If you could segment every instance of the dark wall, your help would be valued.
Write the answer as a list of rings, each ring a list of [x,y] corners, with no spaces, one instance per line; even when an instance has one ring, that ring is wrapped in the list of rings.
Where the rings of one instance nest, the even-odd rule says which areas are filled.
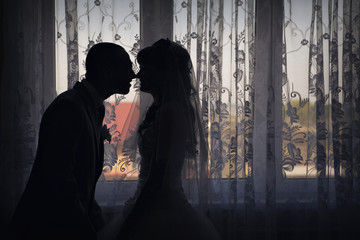
[[[37,134],[41,117],[41,111],[54,99],[55,91],[54,64],[55,60],[54,49],[54,29],[55,25],[54,18],[54,1],[44,0],[13,0],[11,1],[0,1],[0,22],[1,26],[0,41],[1,60],[0,101],[0,232],[8,224],[27,181],[35,155],[37,142]]]

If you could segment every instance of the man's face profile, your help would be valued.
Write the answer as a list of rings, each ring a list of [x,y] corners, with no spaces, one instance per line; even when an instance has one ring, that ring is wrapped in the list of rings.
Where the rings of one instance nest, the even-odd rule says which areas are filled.
[[[127,94],[129,91],[131,86],[131,82],[134,77],[135,79],[135,75],[132,69],[132,63],[128,55],[125,58],[124,55],[121,59],[119,56],[119,62],[113,65],[113,73],[111,77],[111,85],[114,86],[114,90],[113,88],[114,93],[123,94]]]

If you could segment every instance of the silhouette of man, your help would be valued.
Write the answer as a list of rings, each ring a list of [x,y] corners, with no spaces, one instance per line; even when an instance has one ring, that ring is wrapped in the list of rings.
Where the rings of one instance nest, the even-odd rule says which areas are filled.
[[[130,82],[135,76],[129,56],[123,48],[115,44],[109,43],[100,43],[95,45],[89,50],[86,60],[86,79],[76,83],[73,88],[59,95],[51,104],[43,115],[40,128],[37,154],[28,183],[14,215],[10,230],[11,239],[96,239],[96,232],[104,226],[101,210],[94,198],[94,194],[97,181],[102,172],[104,152],[103,140],[101,128],[104,115],[104,109],[103,100],[116,93],[125,94],[129,92]]]

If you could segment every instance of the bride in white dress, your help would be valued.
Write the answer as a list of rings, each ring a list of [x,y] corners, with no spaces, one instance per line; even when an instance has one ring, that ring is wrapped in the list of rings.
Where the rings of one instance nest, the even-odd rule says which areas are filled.
[[[202,239],[211,240],[220,239],[219,235],[210,221],[199,210],[192,207],[186,198],[182,185],[182,177],[184,162],[187,167],[191,164],[192,174],[196,175],[201,188],[206,188],[206,184],[201,182],[201,178],[207,178],[207,149],[202,130],[202,122],[200,118],[200,111],[197,91],[195,87],[196,82],[193,76],[191,60],[187,51],[180,45],[165,39],[161,39],[152,45],[140,51],[137,57],[140,68],[138,75],[141,85],[140,90],[149,93],[153,96],[154,102],[149,108],[143,121],[138,128],[138,146],[141,157],[138,185],[135,195],[126,203],[122,216],[122,221],[112,223],[112,226],[104,231],[113,233],[104,236],[115,235],[113,239],[119,240],[126,239]]]

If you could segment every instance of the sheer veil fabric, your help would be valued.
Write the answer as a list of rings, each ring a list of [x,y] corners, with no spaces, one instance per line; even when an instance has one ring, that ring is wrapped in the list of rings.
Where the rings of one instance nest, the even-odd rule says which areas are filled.
[[[162,39],[145,49],[143,58],[151,57],[152,61],[156,61],[155,67],[160,75],[160,83],[158,89],[161,96],[160,100],[153,102],[147,111],[145,116],[140,116],[140,121],[135,117],[129,116],[127,122],[130,132],[124,140],[123,151],[129,154],[136,154],[134,146],[138,145],[140,156],[140,173],[136,193],[125,205],[123,213],[101,235],[112,235],[116,239],[142,239],[147,236],[169,239],[220,239],[214,227],[201,211],[193,208],[187,199],[195,199],[199,204],[199,209],[206,213],[206,198],[209,188],[207,180],[208,176],[208,150],[205,136],[203,132],[204,123],[201,119],[199,99],[194,72],[189,54],[182,46],[168,40]],[[148,59],[139,59],[140,52],[138,56],[138,61],[148,61]],[[136,138],[132,133],[137,131]]]

